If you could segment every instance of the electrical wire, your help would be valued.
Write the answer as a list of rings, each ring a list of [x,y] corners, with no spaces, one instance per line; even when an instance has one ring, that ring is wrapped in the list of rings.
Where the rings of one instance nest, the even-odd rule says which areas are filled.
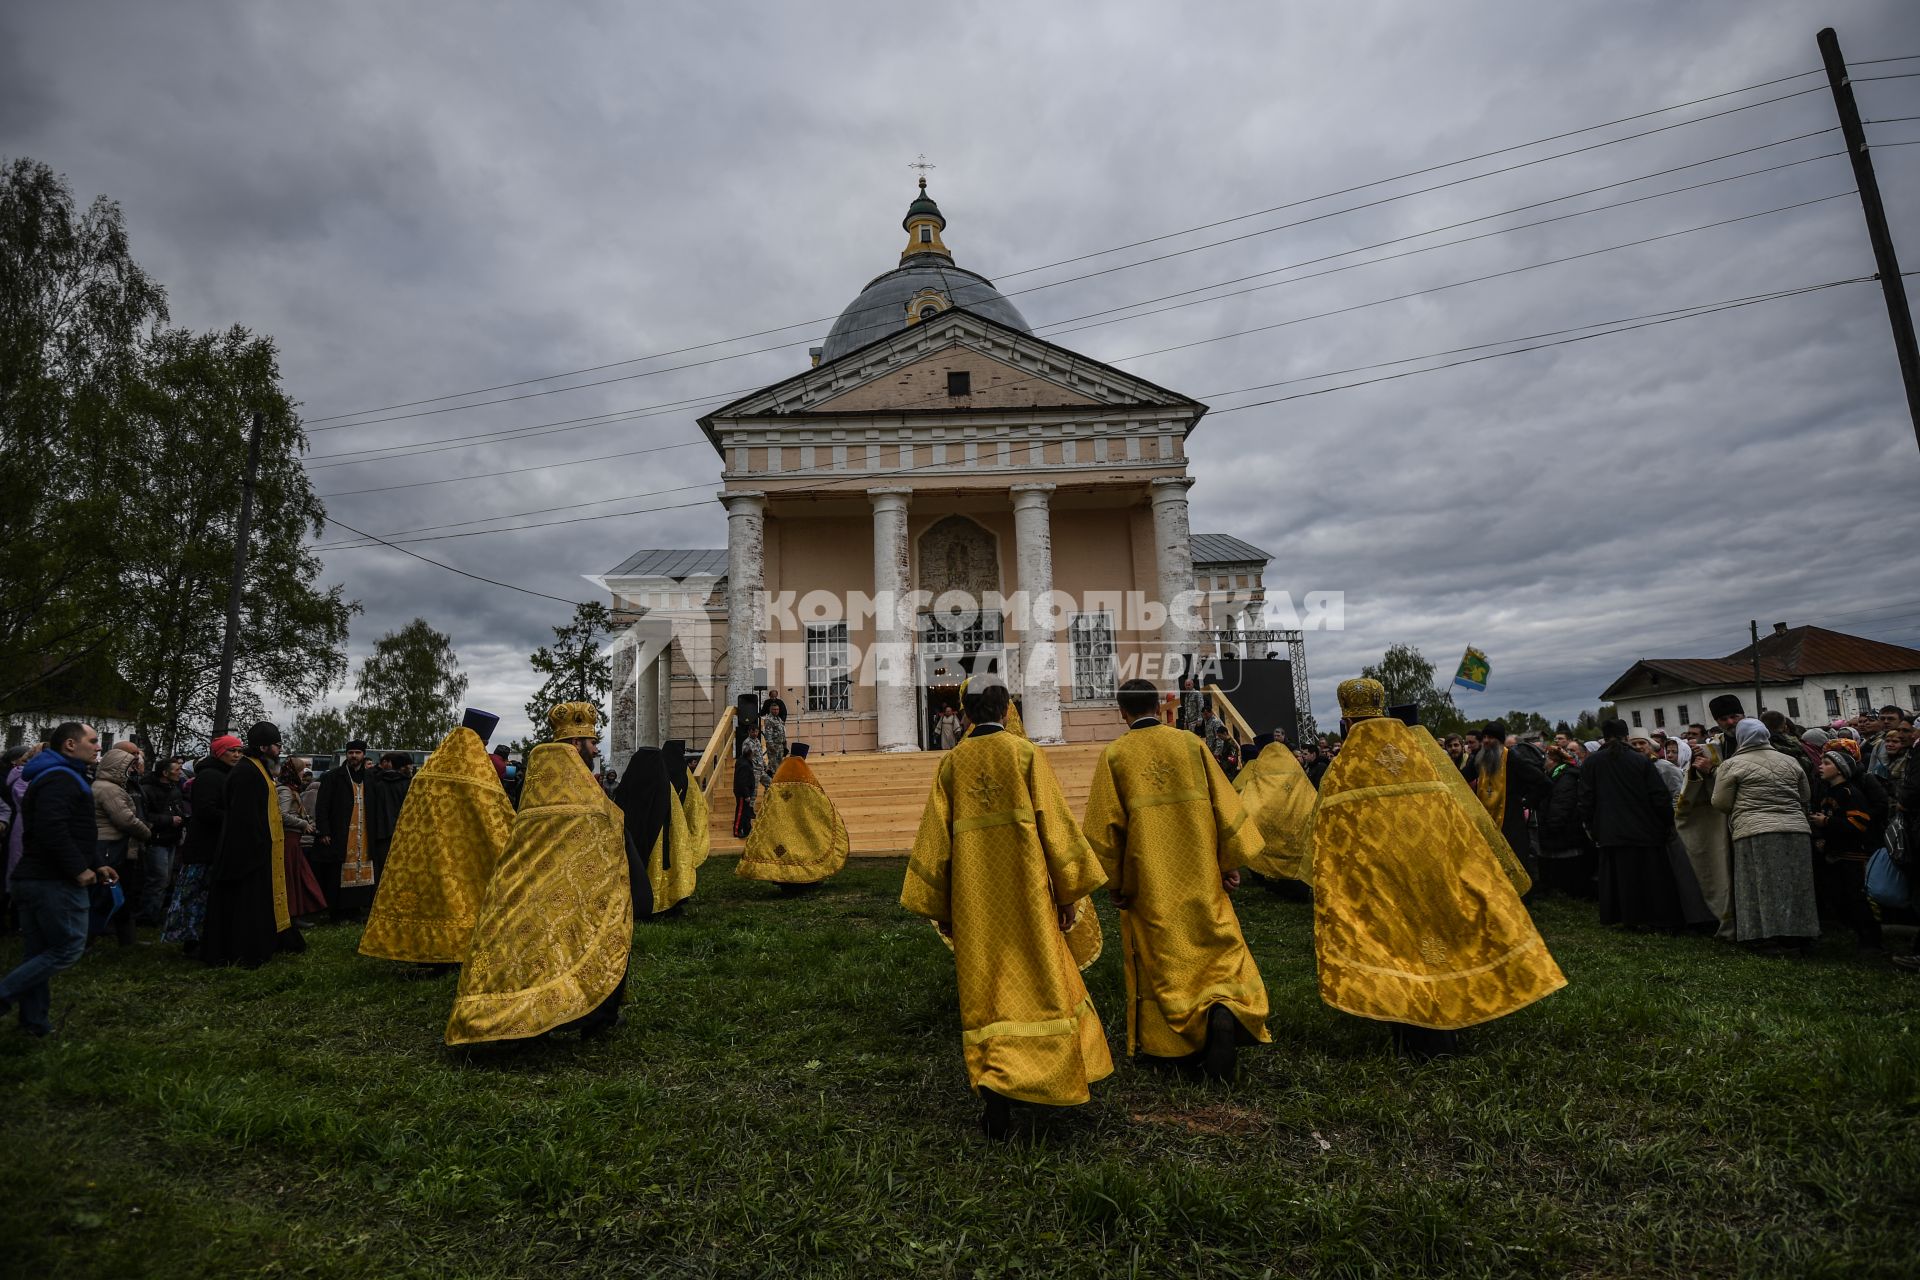
[[[1177,298],[1316,264],[1352,254],[1389,246],[1481,222],[1617,188],[1725,160],[1835,132],[1839,126],[1828,127],[1762,144],[1725,153],[1622,180],[1511,208],[1431,228],[1369,245],[1361,246],[1242,276],[1214,282],[1191,289],[1044,323],[1037,330],[1058,334],[1075,332],[1099,326],[1086,325],[1073,329],[1061,329],[1064,326]],[[1545,224],[1684,193],[1727,182],[1764,174],[1845,153],[1833,152],[1710,180],[1705,182],[1617,202],[1508,228],[1503,228],[1439,245],[1426,246],[1411,253],[1424,252]],[[569,424],[608,425],[615,421],[623,420],[620,415],[628,413],[642,414],[653,409],[688,406],[697,403],[722,402],[727,398],[750,393],[759,387],[748,387],[698,400],[683,400],[664,405],[641,406],[632,410],[619,410],[583,418],[560,420],[543,426],[564,426]],[[417,443],[423,445],[470,439],[480,440],[485,437],[511,438],[522,431],[532,434],[549,434],[535,427],[480,433],[476,436],[455,436]],[[414,452],[438,452],[442,450],[402,445],[375,451],[388,456],[410,456]],[[359,451],[343,451],[335,454],[317,455],[308,461],[310,465],[321,460],[362,456]],[[1120,318],[1132,319],[1176,309],[1171,306]],[[1390,261],[1398,257],[1413,256],[1409,253],[1372,259],[1368,262]],[[1297,278],[1303,280],[1338,273],[1330,271]],[[1234,297],[1255,290],[1242,290],[1235,293],[1217,295],[1221,298]],[[1337,270],[1348,270],[1369,264],[1362,261]],[[1185,305],[1197,305],[1216,299],[1206,298]],[[780,348],[762,348],[752,354],[775,350]],[[1262,288],[1295,281],[1280,281]],[[333,463],[329,465],[350,465],[345,463]]]
[[[1704,304],[1677,314],[1668,314],[1636,323],[1624,324],[1598,332],[1559,339],[1414,370],[1213,410],[1212,417],[1376,384],[1529,352],[1612,335],[1803,295],[1871,280],[1872,276],[1863,276],[1763,294],[1716,304]],[[659,505],[621,512],[610,512],[494,529],[474,530],[462,533],[445,533],[405,539],[409,542],[437,541],[595,521],[656,512],[708,506],[711,498],[694,502]],[[866,484],[877,476],[889,476],[954,466],[949,462],[941,462],[880,472],[864,472],[827,480],[810,488],[811,492],[847,484]],[[318,551],[358,549],[357,544],[324,544],[309,549]],[[1263,384],[1259,386],[1210,394],[1225,396],[1282,384]],[[1412,360],[1431,357],[1408,357]]]
[[[1330,310],[1115,358],[1104,363],[1118,364],[1345,314],[1513,275],[1689,234],[1823,203],[1852,194],[1848,191],[1749,214],[1512,268]],[[1010,384],[1039,380],[1036,374]],[[521,470],[530,471],[544,468],[530,467]],[[922,401],[944,398],[929,396]]]
[[[1814,69],[1589,126],[1372,181],[1221,220],[1206,223],[1089,254],[1003,274],[1002,280],[1063,266],[1290,209],[1484,159],[1642,119],[1818,74]],[[1124,264],[1108,269],[1003,294],[1008,297],[1079,281],[1264,234],[1396,201],[1598,149],[1746,111],[1820,91],[1824,86],[1818,85],[1652,129],[1517,163],[1481,173],[1314,216],[1304,220]],[[341,429],[426,415],[405,414],[384,418],[370,418],[366,416],[429,404],[575,376],[770,335],[795,328],[831,322],[837,317],[829,315],[717,340],[578,369],[380,407],[316,417],[308,420],[309,431]],[[551,395],[627,379],[607,379],[535,394]],[[726,357],[730,359],[811,342],[805,339]],[[516,396],[481,403],[503,403],[530,397]],[[631,376],[638,377],[674,370],[650,370]],[[352,423],[340,421],[349,418],[364,419]],[[685,369],[694,365],[680,365],[673,369]]]
[[[577,607],[581,602],[557,596],[476,574],[428,557],[376,535],[354,528],[330,515],[324,517],[328,522],[357,535],[372,540],[367,545],[377,544],[391,548],[422,562],[479,582],[527,595]]]

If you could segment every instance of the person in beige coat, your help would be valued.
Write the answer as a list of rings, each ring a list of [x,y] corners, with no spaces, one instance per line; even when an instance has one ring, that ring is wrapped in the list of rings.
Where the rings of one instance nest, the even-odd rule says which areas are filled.
[[[140,802],[135,799],[141,752],[133,743],[122,741],[104,753],[98,763],[93,788],[98,863],[113,867],[124,880],[129,876],[152,832],[145,820]],[[130,900],[110,917],[119,945],[128,946],[134,942],[135,908]]]
[[[1745,718],[1734,729],[1735,754],[1714,769],[1713,807],[1731,816],[1736,937],[1739,941],[1767,953],[1806,952],[1819,934],[1811,855],[1810,788],[1799,762],[1772,747],[1769,731],[1758,719]]]

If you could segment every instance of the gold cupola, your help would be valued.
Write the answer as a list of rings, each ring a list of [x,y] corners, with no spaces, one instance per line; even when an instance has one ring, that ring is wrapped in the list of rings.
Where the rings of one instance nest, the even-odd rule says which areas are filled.
[[[908,244],[901,254],[901,264],[905,265],[919,257],[928,256],[950,263],[952,259],[940,236],[947,223],[934,200],[926,192],[926,180],[923,175],[919,180],[919,194],[913,201],[902,224],[909,237]]]

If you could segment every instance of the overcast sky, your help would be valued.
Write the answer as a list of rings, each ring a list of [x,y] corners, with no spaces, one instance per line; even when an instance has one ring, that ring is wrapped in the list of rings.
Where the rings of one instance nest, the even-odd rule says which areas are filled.
[[[1834,24],[1852,61],[1920,53],[1920,7],[1907,0],[1844,3],[1370,4],[156,4],[29,0],[0,8],[0,156],[31,155],[124,207],[136,258],[168,287],[174,323],[202,330],[240,323],[277,339],[286,383],[310,420],[314,484],[338,519],[381,535],[601,500],[603,504],[429,534],[683,503],[680,509],[413,545],[419,554],[567,599],[638,547],[724,546],[716,455],[699,438],[696,407],[499,443],[364,461],[365,451],[729,394],[787,377],[867,280],[896,263],[915,154],[926,152],[956,261],[994,279],[1044,337],[1049,326],[1830,128],[1834,107],[1817,75],[1327,200],[1326,193],[1820,67],[1814,32]],[[1488,281],[1138,359],[1126,357],[1849,191],[1848,164],[1838,157],[1056,338],[1214,406],[1193,437],[1193,528],[1234,533],[1272,552],[1269,590],[1346,592],[1346,631],[1308,637],[1316,713],[1330,721],[1335,683],[1404,640],[1448,671],[1469,643],[1491,656],[1492,686],[1463,706],[1572,716],[1638,656],[1719,656],[1742,645],[1751,616],[1920,644],[1919,463],[1877,285],[1843,288],[1236,413],[1232,407],[1419,365],[1229,395],[1239,388],[1868,274],[1874,268],[1857,201],[1850,196]],[[328,552],[327,575],[361,603],[352,656],[417,614],[451,634],[478,704],[504,713],[503,734],[523,733],[529,652],[568,611],[377,548]],[[1274,281],[1837,150],[1833,132],[1251,282]],[[587,389],[346,429],[313,419],[620,361],[806,321],[798,328],[477,399],[639,374]],[[1285,223],[1807,88],[1821,91],[1283,230]],[[1907,268],[1920,267],[1920,147],[1875,153]],[[1920,116],[1920,77],[1858,84],[1866,117]],[[682,444],[639,456],[373,494],[354,491]],[[1300,206],[1063,267],[1045,265],[1301,200]],[[1243,234],[1237,242],[1050,288],[1049,282]],[[1869,128],[1877,142],[1920,139],[1912,121]],[[671,372],[653,370],[790,342],[787,348]],[[1856,68],[1858,76],[1920,71],[1915,61]]]

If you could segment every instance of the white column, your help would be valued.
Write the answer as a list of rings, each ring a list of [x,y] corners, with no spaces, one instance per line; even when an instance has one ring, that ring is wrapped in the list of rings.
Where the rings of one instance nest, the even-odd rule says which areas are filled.
[[[1059,643],[1044,607],[1053,590],[1050,508],[1053,483],[1012,485],[1016,547],[1018,588],[1027,599],[1028,619],[1021,636],[1022,720],[1030,739],[1038,744],[1062,742]]]
[[[903,487],[879,487],[866,490],[873,507],[874,547],[875,641],[873,665],[877,718],[877,746],[882,753],[919,750],[908,596],[909,576],[908,510],[912,489]]]
[[[658,746],[662,740],[659,734],[659,715],[658,682],[653,661],[641,666],[636,666],[632,680],[635,734],[634,746]],[[616,763],[617,768],[625,768],[625,758]]]
[[[1161,603],[1168,607],[1169,614],[1162,630],[1162,641],[1168,653],[1192,653],[1193,640],[1174,604],[1183,594],[1192,592],[1195,586],[1191,547],[1187,492],[1195,480],[1186,476],[1165,476],[1150,481],[1158,595]]]
[[[764,517],[767,497],[763,491],[737,490],[718,493],[728,513],[728,706],[734,705],[740,696],[754,691],[760,598],[764,589]]]

